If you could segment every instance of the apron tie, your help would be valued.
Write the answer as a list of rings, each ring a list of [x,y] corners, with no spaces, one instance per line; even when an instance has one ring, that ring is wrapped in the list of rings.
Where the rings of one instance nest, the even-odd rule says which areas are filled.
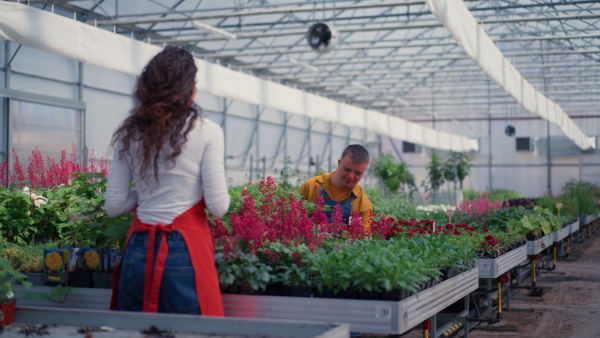
[[[158,309],[158,303],[160,288],[168,251],[168,245],[166,239],[166,233],[170,233],[176,230],[173,224],[163,225],[165,224],[149,225],[142,223],[138,225],[137,231],[142,232],[149,232],[146,256],[146,261],[144,287],[143,312],[157,313]],[[154,262],[155,240],[157,232],[162,235],[159,250],[157,254],[155,266],[153,268]]]

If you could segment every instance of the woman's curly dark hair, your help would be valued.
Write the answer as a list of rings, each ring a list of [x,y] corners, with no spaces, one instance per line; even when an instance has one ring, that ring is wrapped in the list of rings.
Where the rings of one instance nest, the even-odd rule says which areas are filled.
[[[166,157],[174,163],[176,158],[181,152],[181,147],[187,140],[187,135],[194,125],[195,119],[201,115],[201,109],[193,102],[192,97],[195,88],[197,68],[191,53],[181,48],[169,45],[150,60],[139,77],[133,94],[134,98],[134,107],[131,111],[130,115],[114,133],[111,144],[113,148],[120,140],[123,146],[117,155],[122,159],[125,153],[141,159],[140,175],[145,181],[150,182],[145,174],[153,167],[155,180],[158,184],[158,161],[162,151],[171,151]],[[139,142],[137,149],[130,149],[134,140]],[[185,124],[190,116],[190,123]]]

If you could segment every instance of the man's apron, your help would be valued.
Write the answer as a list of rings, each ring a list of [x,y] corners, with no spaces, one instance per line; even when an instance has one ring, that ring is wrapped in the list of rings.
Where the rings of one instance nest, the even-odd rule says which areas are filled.
[[[331,223],[332,219],[333,207],[336,205],[340,205],[342,212],[342,220],[344,224],[349,224],[351,213],[352,207],[351,203],[356,197],[352,192],[349,198],[346,203],[339,202],[329,198],[327,196],[324,188],[321,188],[320,195],[324,200],[324,204],[330,206],[331,210],[325,211],[325,215],[327,216],[327,222]]]
[[[146,259],[144,290],[143,312],[157,312],[161,282],[168,251],[165,233],[172,232],[178,230],[181,234],[186,244],[194,271],[197,295],[202,315],[213,316],[224,316],[220,288],[214,258],[214,249],[206,215],[204,198],[194,206],[173,220],[173,223],[166,225],[161,224],[153,225],[142,223],[136,214],[132,223],[123,252],[125,251],[130,238],[134,232],[149,232]],[[118,298],[118,283],[121,271],[121,261],[112,275],[112,293],[110,309],[117,310]],[[154,259],[154,245],[157,232],[162,235],[159,250],[157,254],[155,266],[151,266]]]

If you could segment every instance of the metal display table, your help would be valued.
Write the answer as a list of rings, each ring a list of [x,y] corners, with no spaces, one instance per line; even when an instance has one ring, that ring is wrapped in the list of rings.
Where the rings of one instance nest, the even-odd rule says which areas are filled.
[[[545,249],[550,247],[551,246],[553,242],[553,238],[552,234],[550,234],[543,237],[537,239],[533,241],[527,241],[527,255],[535,255],[539,253]]]
[[[67,309],[43,307],[18,307],[15,316],[15,323],[22,324],[45,324],[51,326],[48,330],[51,336],[82,336],[77,333],[77,329],[83,326],[92,327],[109,327],[113,330],[105,336],[114,338],[123,337],[147,337],[139,331],[155,326],[162,331],[173,331],[173,337],[183,336],[188,337],[190,333],[195,337],[297,337],[341,338],[349,336],[349,324],[299,321],[288,321],[260,319],[205,317],[196,315],[162,314],[81,309]]]
[[[478,288],[478,269],[471,269],[436,285],[400,301],[366,300],[274,296],[237,295],[224,294],[222,299],[227,318],[235,317],[282,320],[293,320],[335,323],[349,323],[351,331],[378,333],[401,334],[413,328],[464,297]],[[29,291],[21,286],[16,286],[15,293],[19,300],[17,307],[38,307],[71,308],[83,310],[104,310],[109,308],[111,289],[74,288],[63,304],[52,303],[46,300],[38,300],[28,299],[25,295],[29,293],[50,292],[50,287],[32,287]]]
[[[235,295],[223,295],[226,316],[260,318],[306,320],[321,320],[350,323],[351,331],[375,333],[401,334],[413,328],[462,298],[478,288],[477,269],[472,269],[400,301],[366,300],[269,296]]]
[[[570,229],[570,225],[567,225],[560,230],[556,231],[551,234],[553,238],[553,242],[557,243],[558,242],[567,237],[571,233]]]
[[[476,263],[479,278],[496,278],[521,263],[527,259],[527,246],[525,245],[520,247],[493,259],[489,258],[480,258]]]
[[[578,220],[569,225],[570,230],[570,234],[572,234],[579,230],[580,226],[580,221]]]

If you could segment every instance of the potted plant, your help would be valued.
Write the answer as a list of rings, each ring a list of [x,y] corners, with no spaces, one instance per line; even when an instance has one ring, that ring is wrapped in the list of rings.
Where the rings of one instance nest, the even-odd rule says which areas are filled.
[[[14,320],[14,315],[16,304],[16,300],[13,292],[14,290],[14,283],[18,282],[27,288],[31,288],[31,283],[26,280],[27,278],[25,274],[17,272],[12,268],[9,260],[5,259],[0,259],[0,327],[12,323]]]

